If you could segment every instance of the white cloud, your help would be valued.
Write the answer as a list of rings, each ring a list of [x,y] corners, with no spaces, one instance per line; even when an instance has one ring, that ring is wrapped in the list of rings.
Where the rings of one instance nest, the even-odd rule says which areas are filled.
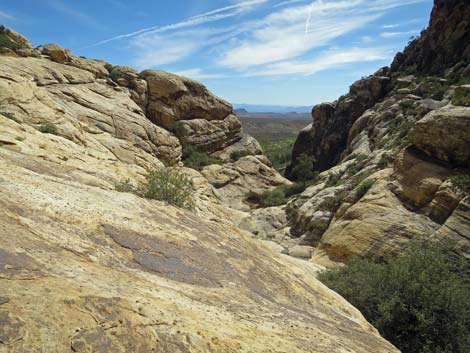
[[[148,33],[150,34],[161,33],[196,26],[212,22],[220,21],[237,15],[241,13],[249,10],[255,5],[264,3],[270,0],[247,0],[234,5],[225,7],[214,10],[195,16],[183,21],[164,26],[154,26],[145,28],[129,33],[120,35],[101,41],[90,46],[91,47],[108,43],[117,40],[129,38]]]
[[[222,74],[211,74],[205,73],[199,68],[194,68],[192,69],[184,70],[173,72],[176,74],[182,76],[188,77],[194,79],[205,79],[218,78],[222,78],[227,77],[226,75]]]
[[[361,62],[366,62],[382,60],[386,60],[392,57],[393,51],[388,48],[380,47],[375,48],[350,48],[341,50],[339,49],[329,50],[316,57],[309,60],[293,61],[287,61],[271,64],[261,69],[248,72],[245,76],[269,76],[295,74],[311,75],[321,71],[342,66],[347,64]]]
[[[431,0],[316,0],[311,3],[304,0],[246,0],[237,2],[233,0],[231,5],[218,8],[173,24],[145,28],[129,33],[113,37],[95,44],[99,45],[116,40],[133,38],[129,45],[135,54],[134,63],[140,68],[153,67],[170,64],[194,57],[202,62],[209,57],[210,63],[203,63],[224,70],[236,70],[238,75],[281,75],[293,73],[307,74],[352,62],[381,60],[385,58],[383,48],[368,48],[362,56],[359,49],[353,48],[341,52],[324,49],[336,43],[337,39],[360,29],[364,29],[391,9],[398,7]],[[195,78],[210,78],[221,77],[221,74],[208,74],[198,61],[193,61],[192,65],[202,67],[181,72]],[[375,39],[369,35],[362,35],[346,44],[339,42],[343,46],[365,45],[370,47]],[[376,38],[385,38],[408,34],[407,32],[385,31],[375,34]],[[255,16],[254,9],[263,11],[261,16]],[[260,5],[274,1],[273,6],[269,7]],[[236,16],[236,21],[228,21]],[[314,57],[307,61],[305,57]],[[203,53],[204,58],[198,56]]]
[[[313,50],[329,44],[338,38],[366,26],[370,23],[384,15],[388,10],[398,7],[430,0],[343,0],[337,1],[317,0],[308,5],[294,6],[275,11],[264,18],[257,21],[256,25],[243,40],[235,41],[234,45],[227,47],[225,51],[217,61],[220,66],[232,69],[244,70],[253,67],[298,58]]]
[[[297,57],[306,53],[313,49],[326,45],[336,38],[357,29],[378,18],[382,14],[365,14],[361,16],[350,16],[348,11],[340,11],[354,9],[361,0],[323,3],[315,1],[314,6],[299,6],[272,13],[262,20],[261,25],[250,33],[249,38],[228,49],[220,59],[219,65],[230,68],[242,69]]]
[[[230,37],[232,28],[210,29],[212,28],[199,28],[183,31],[179,31],[169,34],[164,35],[160,33],[148,33],[140,35],[133,41],[132,46],[136,54],[135,64],[140,68],[148,68],[167,64],[179,61],[202,49],[202,48],[218,44]]]
[[[414,35],[420,32],[418,31],[420,30],[410,30],[412,31],[396,32],[386,32],[380,33],[380,37],[385,38],[401,37],[406,36]]]
[[[411,24],[414,24],[423,21],[422,19],[414,19],[407,21],[398,23],[390,24],[388,24],[381,26],[381,28],[386,29],[392,29],[397,28]]]
[[[5,18],[5,19],[13,21],[17,19],[15,17],[11,15],[6,12],[0,10],[0,16],[1,18]]]
[[[279,3],[274,5],[273,8],[276,8],[284,6],[291,5],[298,3],[305,3],[309,1],[307,0],[285,0],[287,1],[282,1]]]

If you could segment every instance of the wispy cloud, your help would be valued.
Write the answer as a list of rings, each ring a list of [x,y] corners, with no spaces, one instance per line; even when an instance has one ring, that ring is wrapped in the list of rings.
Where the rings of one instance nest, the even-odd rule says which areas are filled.
[[[8,20],[15,21],[16,19],[15,17],[4,11],[1,11],[0,9],[0,18],[3,18]]]
[[[225,78],[228,76],[224,74],[214,74],[204,73],[202,69],[198,68],[194,68],[192,69],[184,70],[180,71],[176,71],[175,74],[182,76],[188,77],[194,79],[206,79],[221,78]]]
[[[217,61],[219,65],[232,69],[244,70],[249,68],[292,59],[300,57],[315,49],[327,46],[336,39],[364,27],[381,17],[388,11],[397,7],[413,4],[428,0],[343,0],[337,1],[317,0],[308,5],[294,6],[275,11],[258,21],[258,26],[251,31],[244,39],[237,42],[226,50]]]
[[[386,31],[365,35],[359,32],[359,36],[346,44],[343,40],[356,31],[371,28],[371,24],[393,9],[430,0],[316,0],[312,2],[307,0],[245,0],[212,10],[168,25],[148,27],[109,38],[94,44],[95,46],[123,39],[134,52],[134,64],[140,68],[157,67],[178,63],[179,68],[185,59],[193,58],[188,69],[181,69],[179,73],[196,79],[244,76],[310,75],[320,71],[355,63],[388,60],[394,55],[389,47],[379,47],[376,41],[382,38],[393,38],[417,33],[414,31]],[[342,42],[341,49],[331,47]],[[221,73],[211,73],[215,70]],[[232,20],[236,16],[236,23]]]
[[[149,27],[103,40],[90,46],[90,47],[102,45],[114,41],[133,37],[147,33],[153,34],[166,32],[200,25],[212,22],[220,21],[235,16],[252,8],[252,6],[268,2],[270,0],[247,0],[249,1],[244,1],[237,4],[217,9],[195,16],[183,21],[164,26],[155,26]]]
[[[291,5],[298,3],[306,3],[309,1],[307,0],[285,0],[287,1],[282,1],[277,4],[274,5],[273,8],[276,8],[284,6]]]
[[[270,76],[294,74],[312,75],[319,72],[353,63],[386,60],[390,59],[393,55],[393,51],[389,48],[383,47],[362,48],[358,48],[335,49],[329,50],[316,57],[307,60],[293,61],[285,61],[269,65],[262,69],[248,72],[244,76]]]
[[[414,35],[420,32],[418,31],[420,30],[410,30],[412,31],[394,32],[386,32],[380,33],[380,37],[385,38],[401,37],[406,36]]]
[[[189,30],[179,31],[169,34],[163,35],[157,32],[138,36],[134,40],[132,45],[138,53],[135,64],[140,68],[153,67],[175,62],[179,61],[204,48],[219,44],[232,36],[233,28],[196,28]]]
[[[381,28],[386,29],[392,29],[401,27],[420,22],[424,21],[421,19],[413,19],[411,20],[397,23],[389,24],[382,25]]]

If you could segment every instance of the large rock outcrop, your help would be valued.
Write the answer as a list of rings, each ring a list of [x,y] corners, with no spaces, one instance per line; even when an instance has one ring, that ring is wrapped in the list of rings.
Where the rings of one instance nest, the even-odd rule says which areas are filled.
[[[397,54],[391,67],[393,71],[400,72],[418,72],[422,74],[443,74],[445,70],[454,67],[454,75],[466,70],[467,76],[470,72],[470,8],[467,0],[435,0],[430,22],[428,28],[422,32],[420,36],[411,42],[403,52]]]
[[[297,245],[314,247],[313,261],[328,266],[347,261],[352,256],[379,258],[394,252],[398,253],[413,239],[439,240],[448,243],[458,255],[470,256],[470,234],[468,226],[468,188],[453,182],[459,179],[461,184],[470,179],[469,136],[470,132],[468,83],[470,79],[468,52],[470,45],[469,29],[470,15],[467,2],[462,0],[436,0],[429,27],[401,53],[397,55],[391,69],[383,68],[373,75],[352,85],[349,93],[333,103],[318,104],[313,111],[313,123],[300,133],[293,152],[292,166],[295,166],[301,154],[306,154],[312,161],[312,168],[322,172],[307,190],[290,201],[285,208],[286,217],[277,217],[281,222],[278,229],[289,229],[290,237],[297,240]]]
[[[251,193],[260,194],[281,185],[287,185],[291,183],[283,177],[272,167],[271,162],[264,156],[260,155],[258,156],[248,156],[240,159],[232,163],[228,163],[221,165],[212,165],[204,168],[201,173],[215,189],[214,191],[218,198],[225,204],[235,209],[244,211],[248,211],[252,208],[246,201]]]
[[[470,168],[470,110],[467,108],[451,106],[435,110],[429,113],[423,118],[417,122],[410,136],[410,141],[421,150],[425,152],[430,156],[453,165],[466,168]]]
[[[233,222],[247,215],[223,204],[224,198],[248,190],[244,182],[265,190],[287,181],[273,171],[265,157],[248,156],[228,165],[226,170],[215,171],[209,166],[202,173],[186,168],[179,169],[193,180],[194,212],[178,209],[162,202],[146,200],[130,193],[116,192],[116,185],[123,181],[135,185],[142,181],[148,169],[164,167],[164,163],[179,165],[181,142],[174,134],[148,119],[133,91],[140,85],[145,96],[146,83],[127,69],[116,69],[100,61],[69,57],[65,64],[46,58],[0,56],[0,294],[0,351],[9,353],[36,352],[163,352],[345,352],[399,352],[384,340],[356,309],[315,279],[318,266],[281,255],[238,228]],[[257,146],[246,139],[242,146]],[[184,104],[191,111],[189,95]],[[225,120],[218,114],[213,123]],[[216,189],[217,181],[228,182]]]
[[[156,124],[174,132],[183,144],[189,144],[204,152],[213,153],[224,149],[242,139],[241,123],[233,113],[233,108],[229,103],[213,95],[205,86],[191,79],[156,70],[145,70],[138,76],[147,82],[147,96],[143,107],[149,119]]]
[[[73,166],[52,158],[54,150],[49,151],[50,161],[0,146],[1,187],[2,193],[0,212],[0,350],[7,352],[57,351],[64,352],[218,352],[342,352],[346,349],[353,352],[399,352],[381,338],[359,313],[341,298],[314,279],[315,267],[307,262],[301,263],[279,255],[251,239],[248,235],[222,219],[212,216],[212,220],[153,201],[147,201],[132,195],[84,185],[73,177]]]
[[[313,124],[302,131],[293,148],[292,163],[287,170],[287,175],[290,176],[292,170],[298,162],[299,158],[302,154],[306,154],[312,158],[312,169],[323,171],[328,169],[335,165],[339,160],[347,144],[349,131],[354,123],[363,113],[386,95],[390,78],[382,76],[380,72],[375,75],[359,81],[352,85],[349,94],[333,103],[326,103],[320,104],[314,107],[312,112]]]
[[[131,100],[126,92],[115,89],[96,79],[92,73],[69,65],[62,65],[44,59],[0,57],[2,80],[0,80],[0,112],[8,115],[13,119],[40,129],[47,128],[48,124],[54,127],[53,133],[85,146],[99,145],[122,160],[130,157],[132,150],[135,158],[138,150],[144,152],[138,159],[142,161],[149,160],[150,155],[174,165],[181,157],[181,146],[177,138],[164,129],[153,124],[147,119],[140,108]]]

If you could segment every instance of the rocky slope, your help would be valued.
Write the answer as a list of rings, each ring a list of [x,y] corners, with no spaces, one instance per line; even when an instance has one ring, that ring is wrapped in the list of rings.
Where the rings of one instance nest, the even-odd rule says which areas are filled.
[[[310,158],[312,168],[321,173],[312,186],[282,209],[276,209],[278,229],[287,229],[287,235],[299,245],[310,246],[313,252],[313,260],[324,265],[344,262],[353,255],[380,257],[391,252],[399,252],[410,240],[423,237],[441,240],[452,245],[457,253],[466,256],[470,255],[470,200],[462,189],[455,186],[456,176],[469,185],[470,145],[470,9],[466,0],[436,0],[429,27],[402,52],[396,56],[391,68],[384,68],[352,85],[348,94],[331,103],[320,104],[313,109],[313,123],[301,132],[294,147],[291,171],[303,154]],[[254,224],[247,228],[257,232],[260,225]]]
[[[35,49],[18,33],[2,29],[0,33],[14,44],[0,50],[0,266],[0,352],[339,352],[398,352],[393,346],[381,338],[358,311],[315,279],[317,266],[282,255],[233,224],[248,214],[236,209],[248,207],[242,201],[251,189],[268,190],[274,186],[288,182],[276,173],[264,156],[248,156],[221,166],[208,166],[200,172],[184,167],[181,158],[182,147],[187,143],[225,159],[232,151],[245,150],[260,154],[258,143],[244,135],[230,105],[211,94],[199,83],[163,72],[145,71],[139,74],[130,68],[114,67],[102,61],[74,57],[71,52],[56,45]],[[164,164],[174,166],[192,178],[196,208],[191,212],[115,190],[115,184],[126,179],[135,184],[142,180],[148,169],[163,168]]]

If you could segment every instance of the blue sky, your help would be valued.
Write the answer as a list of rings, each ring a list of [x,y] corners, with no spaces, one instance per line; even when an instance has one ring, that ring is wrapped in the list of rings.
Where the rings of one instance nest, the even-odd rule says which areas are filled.
[[[352,82],[390,63],[395,53],[403,48],[411,36],[416,35],[427,25],[432,5],[432,0],[226,0],[5,0],[0,0],[0,22],[24,34],[36,45],[54,42],[71,49],[75,55],[104,59],[115,65],[128,65],[138,69],[155,68],[181,74],[202,81],[216,94],[234,103],[289,105],[309,105],[332,100],[345,93]]]

